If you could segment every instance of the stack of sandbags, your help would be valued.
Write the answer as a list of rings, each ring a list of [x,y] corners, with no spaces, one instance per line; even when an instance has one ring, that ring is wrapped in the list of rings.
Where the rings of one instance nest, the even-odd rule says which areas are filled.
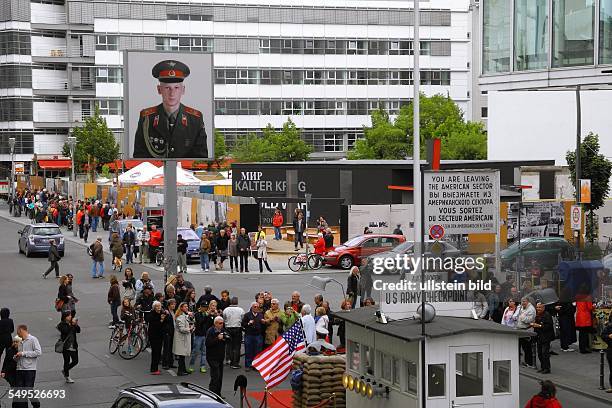
[[[293,363],[293,369],[299,369],[303,371],[302,380],[302,386],[300,391],[294,391],[293,398],[293,408],[307,408],[312,407],[326,400],[335,393],[335,407],[342,408],[346,406],[346,401],[345,390],[342,383],[342,378],[345,371],[346,363],[344,355],[333,355],[329,356],[323,355],[310,356],[304,353],[298,353],[294,356]],[[331,401],[327,406],[333,407],[334,403]]]

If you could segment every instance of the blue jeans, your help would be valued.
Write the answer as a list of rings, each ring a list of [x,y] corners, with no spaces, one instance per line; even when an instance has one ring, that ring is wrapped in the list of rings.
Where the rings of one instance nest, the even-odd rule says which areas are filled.
[[[252,362],[257,354],[261,351],[263,344],[263,337],[260,335],[246,335],[244,340],[245,348],[245,367],[248,368],[252,366]]]
[[[133,249],[132,245],[125,245],[126,253],[126,263],[133,263]]]
[[[92,277],[103,276],[104,270],[104,263],[102,262],[97,261],[93,261],[92,265],[91,274]],[[100,267],[98,276],[97,271],[98,267],[97,269],[98,264]]]
[[[206,367],[206,347],[205,342],[206,336],[194,336],[194,339],[189,366],[193,368],[195,363],[196,355],[200,352],[200,368]]]
[[[275,238],[274,239],[278,240],[282,240],[281,228],[275,226],[274,229]]]
[[[118,309],[121,303],[111,303],[110,305],[111,313],[113,321],[112,323],[114,324],[118,324],[120,319],[119,320]]]
[[[200,257],[201,269],[209,269],[209,254],[207,253],[200,253]]]
[[[95,232],[97,231],[98,221],[99,223],[99,217],[92,217],[92,221],[91,226],[92,231]]]

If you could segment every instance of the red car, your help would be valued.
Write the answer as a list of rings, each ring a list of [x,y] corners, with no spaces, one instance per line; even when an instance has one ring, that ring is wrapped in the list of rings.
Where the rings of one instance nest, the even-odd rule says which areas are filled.
[[[349,269],[354,265],[360,265],[361,259],[377,253],[387,251],[399,244],[405,241],[405,237],[401,235],[387,234],[366,234],[352,238],[343,244],[336,247],[325,255],[325,265],[338,266],[343,269]]]

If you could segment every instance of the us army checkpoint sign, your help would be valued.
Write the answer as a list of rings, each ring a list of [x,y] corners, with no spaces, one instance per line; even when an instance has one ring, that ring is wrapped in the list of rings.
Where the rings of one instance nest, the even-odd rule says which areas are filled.
[[[447,171],[432,171],[424,172],[424,197],[424,230],[429,231],[434,225],[442,225],[446,235],[476,233],[497,233],[499,222],[499,171],[493,170],[451,170]]]

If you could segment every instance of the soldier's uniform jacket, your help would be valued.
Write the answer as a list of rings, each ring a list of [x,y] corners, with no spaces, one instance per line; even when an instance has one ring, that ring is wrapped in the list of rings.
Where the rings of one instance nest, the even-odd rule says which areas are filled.
[[[135,138],[133,157],[138,158],[208,158],[207,137],[201,112],[181,104],[175,118],[175,122],[172,126],[162,104],[141,110]]]

